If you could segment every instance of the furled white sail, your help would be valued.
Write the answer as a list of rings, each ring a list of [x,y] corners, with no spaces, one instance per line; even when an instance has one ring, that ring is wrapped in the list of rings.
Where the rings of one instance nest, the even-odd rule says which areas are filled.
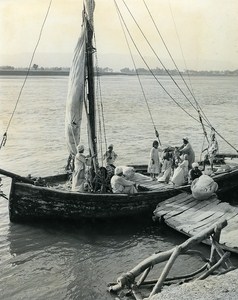
[[[84,3],[84,21],[82,27],[81,34],[77,43],[74,53],[72,64],[70,71],[68,87],[68,92],[66,104],[65,128],[66,140],[69,152],[74,155],[76,153],[76,147],[80,141],[80,133],[82,117],[83,106],[85,94],[85,75],[86,71],[85,67],[86,61],[86,45],[87,37],[86,20],[93,28],[93,22],[94,0],[86,0]]]

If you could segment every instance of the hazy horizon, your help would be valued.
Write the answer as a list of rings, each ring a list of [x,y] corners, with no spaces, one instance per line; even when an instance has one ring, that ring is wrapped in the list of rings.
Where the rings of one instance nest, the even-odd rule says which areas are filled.
[[[148,0],[147,4],[160,31],[174,59],[181,70],[187,69],[199,71],[204,70],[238,70],[238,2],[234,0],[223,1],[219,0],[202,0],[198,2],[187,0]],[[0,65],[11,65],[17,67],[24,67],[28,66],[39,35],[40,29],[49,4],[49,0],[8,0],[0,1],[0,32],[1,36],[0,49]],[[71,67],[72,53],[81,29],[81,22],[82,0],[70,0],[66,2],[62,0],[53,1],[33,63],[46,67]],[[97,0],[95,11],[95,29],[99,67],[111,67],[115,72],[125,67],[134,69],[120,25],[116,12],[114,1],[102,0]],[[146,35],[163,62],[168,69],[174,69],[161,41],[155,38],[159,34],[152,27],[152,23],[149,18],[142,0],[127,0],[127,4],[138,21],[143,20],[141,26]],[[163,68],[158,60],[152,56],[151,50],[143,43],[141,48],[151,68]],[[128,21],[132,33],[141,42],[142,38],[132,21]],[[123,6],[122,1],[117,1],[123,12],[123,16],[127,17],[128,13]],[[137,68],[146,68],[142,61],[137,60]],[[183,60],[184,55],[186,66]],[[180,44],[182,48],[181,53]]]
[[[59,67],[64,68],[70,68],[71,65],[72,53],[38,53],[35,57],[32,66],[34,63],[38,65],[38,67],[49,68]],[[108,67],[112,69],[116,72],[124,68],[130,67],[130,69],[135,69],[131,64],[131,59],[128,55],[116,54],[107,54],[99,55],[99,67],[104,68]],[[10,56],[1,56],[0,62],[0,66],[12,66],[16,68],[27,68],[31,57],[31,53],[20,53]],[[222,69],[224,62],[206,62],[206,68],[202,69],[190,69],[188,70],[203,71],[224,71],[229,70],[233,71],[238,69],[238,65],[237,67],[230,66],[230,68]],[[162,68],[158,63],[157,65],[155,60],[153,63],[153,58],[147,58],[147,61],[151,61],[152,68]],[[174,69],[169,60],[164,64],[171,66],[167,69]],[[136,67],[140,68],[146,68],[142,65]],[[215,64],[216,69],[212,68]],[[121,60],[121,64],[117,63]],[[179,63],[182,64],[182,61]],[[182,69],[179,70],[183,71]],[[208,67],[211,66],[211,68]]]

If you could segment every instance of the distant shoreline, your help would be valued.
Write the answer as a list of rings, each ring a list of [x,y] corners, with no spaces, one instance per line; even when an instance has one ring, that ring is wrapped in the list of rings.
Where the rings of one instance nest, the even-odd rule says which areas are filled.
[[[68,76],[69,74],[69,70],[30,70],[29,72],[29,76]],[[27,70],[0,70],[0,76],[26,76],[27,74]],[[235,74],[211,73],[195,72],[197,73],[193,73],[189,75],[192,76],[221,76],[230,77],[237,76],[236,72]],[[100,72],[99,75],[101,76],[105,76],[105,75],[109,76],[122,75],[129,76],[133,76],[137,75],[136,73],[132,73],[114,72]],[[154,74],[157,76],[169,76],[166,74]],[[146,74],[141,73],[139,74],[142,75],[151,75],[151,74],[144,73]],[[170,74],[173,76],[179,74]]]
[[[30,70],[29,72],[29,76],[68,76],[69,74],[69,70]],[[27,70],[0,70],[0,76],[26,76],[27,74]],[[120,72],[100,72],[99,76],[100,75],[136,75],[134,74],[128,74]]]

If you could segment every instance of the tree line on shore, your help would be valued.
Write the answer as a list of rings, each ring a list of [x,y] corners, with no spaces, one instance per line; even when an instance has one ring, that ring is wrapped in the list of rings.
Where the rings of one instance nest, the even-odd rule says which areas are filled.
[[[179,75],[178,71],[176,69],[172,70],[165,70],[157,67],[154,69],[149,70],[144,68],[132,69],[131,69],[127,67],[123,68],[118,72],[114,72],[113,68],[106,67],[104,68],[97,68],[96,72],[100,74],[113,74],[118,73],[130,75],[134,75],[138,74],[143,75],[150,75],[151,71],[156,75],[167,75],[167,71],[172,75]],[[230,70],[203,70],[199,71],[195,70],[189,70],[181,71],[180,73],[183,74],[195,75],[212,76],[217,76],[221,75],[230,76],[238,76],[238,69],[232,71]],[[39,67],[39,65],[35,64],[31,67],[32,72],[33,71],[56,71],[61,72],[59,71],[69,72],[70,68],[68,67]],[[4,66],[0,66],[0,71],[25,71],[29,69],[27,68],[17,68],[13,66],[6,65]]]

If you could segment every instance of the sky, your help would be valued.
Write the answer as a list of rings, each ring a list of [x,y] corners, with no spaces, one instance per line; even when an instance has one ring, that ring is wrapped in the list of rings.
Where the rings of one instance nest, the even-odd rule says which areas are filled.
[[[238,0],[145,0],[156,25],[167,47],[180,69],[209,70],[233,70],[238,69]],[[38,38],[39,34],[50,0],[0,0],[0,65],[11,65],[17,67],[26,67],[29,63]],[[81,30],[82,0],[53,0],[33,62],[43,67],[70,67],[72,54]],[[125,67],[134,68],[129,55],[128,49],[115,6],[114,0],[96,0],[96,4],[94,17],[96,44],[99,67],[108,67],[116,71]],[[131,20],[122,0],[116,0],[134,40],[140,44],[141,54],[145,56],[151,68],[157,67],[162,68],[161,62],[168,68],[174,68],[163,44],[145,7],[144,0],[126,0],[127,5],[153,49],[152,52],[147,42],[143,42],[142,34]],[[131,41],[132,52],[136,60],[136,67],[146,67],[140,59]],[[153,52],[157,54],[158,58],[154,57]]]

